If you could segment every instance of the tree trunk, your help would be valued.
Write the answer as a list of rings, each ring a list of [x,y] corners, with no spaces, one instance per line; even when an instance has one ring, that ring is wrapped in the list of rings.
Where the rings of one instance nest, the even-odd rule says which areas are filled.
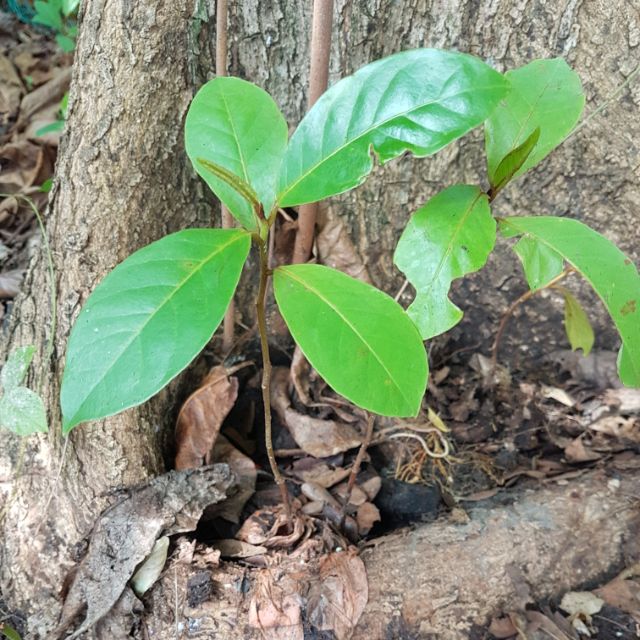
[[[8,605],[29,619],[30,637],[46,637],[61,610],[58,595],[64,574],[75,564],[80,545],[114,488],[134,484],[162,471],[175,385],[144,407],[76,429],[70,437],[59,480],[56,476],[63,452],[57,398],[67,335],[77,312],[93,287],[116,263],[144,244],[185,226],[200,226],[212,223],[212,202],[190,168],[182,147],[182,127],[189,100],[205,78],[200,69],[213,69],[213,1],[201,0],[182,2],[85,0],[66,130],[46,221],[56,270],[57,308],[53,358],[43,356],[51,325],[45,255],[36,257],[15,310],[7,347],[36,344],[40,350],[35,369],[44,372],[42,388],[50,419],[50,435],[30,438],[19,477],[20,442],[11,436],[0,434],[0,491],[9,508],[0,527],[0,590]],[[412,0],[408,2],[336,0],[330,83],[378,57],[416,46],[453,48],[479,55],[503,71],[538,57],[564,56],[583,78],[590,111],[607,99],[637,64],[640,36],[640,7],[636,1],[558,0]],[[576,216],[608,235],[637,261],[639,230],[630,224],[640,200],[637,183],[640,89],[635,85],[532,172],[509,188],[496,204],[499,212]],[[392,264],[392,250],[411,212],[447,184],[485,182],[480,131],[423,161],[405,157],[375,171],[369,181],[354,192],[331,200],[329,214],[345,221],[376,284],[394,294],[403,280]],[[272,94],[293,126],[305,110],[311,2],[230,2],[230,73],[252,80]],[[462,344],[479,340],[486,351],[500,313],[526,286],[504,242],[484,272],[455,287],[454,295],[468,315],[450,335]],[[521,328],[519,348],[512,351],[514,365],[556,344],[564,346],[558,314],[543,300]],[[245,274],[239,295],[239,312],[250,325],[253,317],[251,277]],[[600,347],[612,347],[615,340],[602,310],[595,315]],[[557,328],[534,323],[547,317],[557,321]]]
[[[163,448],[170,426],[172,388],[141,408],[74,430],[65,449],[60,433],[58,394],[68,332],[81,306],[100,279],[131,252],[171,231],[214,223],[211,204],[185,158],[182,139],[183,120],[193,94],[204,79],[198,75],[201,43],[208,47],[207,8],[201,1],[170,3],[90,0],[82,3],[82,27],[76,54],[66,133],[61,148],[46,222],[55,269],[57,302],[53,357],[47,362],[45,344],[51,331],[50,286],[44,252],[37,257],[25,282],[23,295],[17,302],[9,336],[9,348],[32,343],[39,347],[34,370],[43,372],[41,391],[48,409],[50,434],[30,437],[19,477],[9,481],[19,466],[21,451],[18,439],[0,431],[0,488],[9,508],[0,527],[0,591],[11,607],[29,619],[30,637],[47,638],[60,612],[59,592],[66,573],[77,562],[78,545],[91,529],[97,515],[109,502],[108,492],[143,481],[164,471]]]

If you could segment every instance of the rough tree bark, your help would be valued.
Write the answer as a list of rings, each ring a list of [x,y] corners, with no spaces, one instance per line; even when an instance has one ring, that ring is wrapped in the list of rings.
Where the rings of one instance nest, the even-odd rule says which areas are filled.
[[[211,202],[189,168],[182,147],[182,122],[191,96],[205,78],[202,69],[213,69],[213,1],[195,0],[179,2],[86,0],[83,5],[67,132],[62,145],[47,223],[53,251],[59,300],[54,355],[50,363],[43,360],[43,346],[50,327],[45,257],[37,256],[17,305],[6,347],[35,343],[41,351],[36,367],[46,372],[43,391],[52,427],[50,436],[30,439],[21,476],[14,480],[20,444],[7,434],[0,435],[0,493],[4,502],[15,491],[0,531],[0,589],[9,606],[29,617],[30,637],[45,637],[56,621],[60,605],[57,594],[64,574],[74,564],[79,545],[114,488],[139,482],[162,471],[172,390],[139,409],[77,429],[71,437],[59,483],[54,480],[62,452],[57,397],[68,330],[84,299],[104,274],[130,252],[172,230],[211,222]],[[535,57],[564,56],[583,77],[590,110],[605,100],[637,64],[640,41],[640,4],[635,0],[412,0],[400,3],[388,0],[336,0],[330,83],[377,57],[415,46],[452,47],[478,55],[502,69],[523,64]],[[639,228],[628,223],[637,217],[640,193],[637,186],[640,82],[528,176],[513,185],[498,203],[499,211],[577,216],[602,231],[638,260]],[[481,136],[480,131],[428,160],[401,159],[375,173],[361,189],[332,201],[329,213],[346,221],[376,284],[393,293],[402,281],[392,264],[391,251],[410,213],[443,186],[458,181],[484,181]],[[230,4],[230,73],[251,79],[272,93],[292,125],[298,121],[306,105],[308,42],[311,3],[249,0]],[[475,324],[471,342],[483,337],[485,350],[501,310],[524,289],[518,270],[503,246],[484,273],[456,290],[468,313],[464,323],[451,334],[464,343],[466,327]],[[246,324],[252,323],[251,287],[244,286],[239,307]],[[524,354],[535,353],[549,326],[522,341]],[[531,321],[551,314],[543,303]],[[614,338],[606,331],[599,346],[612,346]],[[607,325],[600,312],[596,325],[600,330]],[[54,488],[54,497],[45,511],[48,493]],[[553,338],[564,345],[559,332]]]

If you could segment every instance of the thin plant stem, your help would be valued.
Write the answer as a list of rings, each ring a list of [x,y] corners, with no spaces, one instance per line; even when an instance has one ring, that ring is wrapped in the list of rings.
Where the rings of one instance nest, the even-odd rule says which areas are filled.
[[[516,309],[522,304],[540,292],[553,287],[571,273],[575,271],[572,267],[566,269],[560,274],[548,282],[546,285],[535,290],[530,290],[526,292],[514,301],[503,314],[496,334],[492,348],[491,365],[491,371],[495,372],[497,365],[497,359],[500,342],[508,321]]]
[[[216,74],[219,78],[227,75],[228,29],[228,4],[227,0],[217,0],[216,13]],[[228,353],[231,349],[234,343],[235,321],[235,302],[233,296],[224,316],[223,327],[223,352]],[[234,225],[232,215],[225,205],[221,205],[221,222],[223,228],[232,228]]]
[[[279,488],[287,520],[290,526],[291,520],[291,509],[289,497],[285,481],[280,472],[277,463],[273,447],[272,432],[271,399],[270,400],[272,367],[270,359],[267,333],[266,316],[266,297],[270,272],[268,264],[268,242],[258,238],[257,242],[259,250],[260,264],[260,279],[256,305],[258,326],[260,338],[263,366],[263,373],[261,385],[264,409],[265,435],[265,444],[270,466],[275,481]]]
[[[331,45],[333,10],[333,0],[314,0],[313,7],[309,88],[308,108],[311,108],[327,88]],[[313,244],[318,208],[318,203],[309,203],[300,207],[298,221],[298,230],[295,240],[293,258],[294,264],[307,262]]]
[[[351,470],[347,485],[345,500],[343,506],[343,518],[344,516],[344,512],[350,500],[353,489],[368,447],[372,439],[373,430],[376,417],[368,412],[366,430],[364,439],[359,449]]]

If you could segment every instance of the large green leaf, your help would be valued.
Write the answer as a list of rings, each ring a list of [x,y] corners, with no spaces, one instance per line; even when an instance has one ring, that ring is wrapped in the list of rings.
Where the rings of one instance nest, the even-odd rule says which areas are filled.
[[[508,85],[504,77],[476,58],[465,54],[429,49],[418,49],[399,53],[369,64],[332,86],[316,103],[304,118],[290,140],[285,156],[280,177],[278,202],[284,207],[316,201],[348,190],[362,183],[373,167],[372,149],[381,164],[407,151],[419,157],[432,154],[484,121],[507,91]]]
[[[477,186],[457,185],[446,189],[427,202],[423,207],[413,214],[398,243],[393,261],[404,273],[416,290],[416,298],[407,311],[418,327],[423,340],[441,333],[458,323],[463,315],[462,311],[449,300],[448,294],[452,280],[478,270],[484,265],[495,244],[496,234],[496,224],[491,214],[487,196]]]
[[[274,292],[280,310],[295,340],[311,363],[333,389],[361,407],[382,415],[393,416],[416,416],[425,390],[428,370],[425,350],[415,326],[403,310],[392,298],[370,285],[325,266],[306,264],[276,268],[274,275]]]
[[[489,117],[485,126],[486,148],[489,178],[492,184],[496,184],[496,170],[504,159],[527,141],[538,127],[540,131],[539,138],[518,169],[511,176],[517,177],[538,163],[566,138],[580,118],[585,101],[579,76],[560,58],[534,61],[523,67],[505,73],[511,84],[511,90]]]
[[[70,336],[61,393],[64,433],[82,422],[107,416],[141,403],[161,389],[191,361],[206,344],[222,319],[236,286],[250,247],[250,234],[242,230],[188,229],[168,236],[136,252],[115,268],[97,287],[84,305]]]
[[[14,388],[19,386],[23,381],[34,354],[36,348],[32,345],[17,348],[9,354],[5,363],[0,372],[0,387],[5,393]]]
[[[0,400],[0,426],[5,428],[21,436],[27,436],[39,432],[44,433],[48,431],[46,415],[42,400],[34,391],[22,386],[18,386],[5,391]]]
[[[185,126],[185,143],[187,153],[197,171],[245,229],[256,230],[255,212],[246,194],[249,193],[260,202],[267,214],[274,205],[277,177],[288,138],[288,127],[276,104],[266,92],[253,84],[234,77],[220,77],[206,83],[195,96],[188,111]]]
[[[532,291],[546,286],[549,282],[562,273],[564,265],[564,261],[561,255],[547,245],[530,236],[525,235],[519,239],[513,248],[514,251],[522,263],[526,279],[529,286]]]
[[[620,334],[623,344],[619,360],[619,375],[624,385],[640,387],[640,278],[635,264],[610,241],[581,222],[573,219],[541,216],[537,217],[513,217],[502,219],[500,225],[501,231],[508,237],[524,234],[544,244],[559,254],[589,282],[603,301]]]

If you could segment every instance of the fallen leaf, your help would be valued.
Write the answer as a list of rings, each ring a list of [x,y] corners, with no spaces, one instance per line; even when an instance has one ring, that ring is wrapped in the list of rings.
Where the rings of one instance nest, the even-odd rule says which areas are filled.
[[[308,415],[299,413],[292,408],[287,389],[289,373],[286,368],[279,367],[273,369],[272,380],[272,405],[282,423],[288,428],[297,445],[307,453],[318,458],[325,458],[360,446],[362,437],[353,426],[335,421],[318,419]]]
[[[301,469],[296,463],[300,461],[294,461],[292,472],[293,475],[304,482],[312,482],[325,488],[329,488],[345,479],[350,473],[349,469],[342,467],[334,467],[321,460],[314,458],[306,458],[302,460],[312,460],[315,464]]]
[[[28,94],[24,96],[21,103],[19,119],[17,125],[18,128],[24,128],[27,122],[33,119],[34,115],[41,110],[50,106],[59,104],[67,90],[68,92],[72,70],[69,66],[68,68],[59,68],[56,75],[47,82]]]
[[[161,574],[166,562],[169,545],[169,536],[163,536],[157,540],[149,556],[147,557],[131,579],[131,584],[135,593],[141,597],[157,580]]]
[[[176,449],[175,468],[179,470],[198,467],[210,462],[213,447],[219,433],[222,423],[235,403],[238,391],[238,378],[229,378],[227,370],[222,365],[213,368],[205,378],[198,389],[187,398],[179,413],[176,424]]]
[[[626,388],[621,388],[617,389],[610,389],[605,392],[604,396],[604,400],[607,404],[615,406],[620,413],[627,414],[640,413],[640,389]]]
[[[297,344],[295,347],[290,370],[291,381],[301,402],[306,405],[310,404],[311,400],[309,396],[309,373],[312,368]]]
[[[606,604],[615,607],[632,616],[640,623],[640,563],[624,571],[618,576],[602,587],[594,590],[594,594],[603,600]]]
[[[8,271],[0,274],[0,298],[13,298],[19,293],[21,284],[24,274],[24,270],[20,269],[18,270]]]
[[[629,440],[635,442],[640,442],[640,420],[632,418],[625,418],[621,416],[607,416],[592,423],[588,426],[589,430],[619,439]]]
[[[259,571],[255,577],[255,584],[253,596],[249,606],[249,624],[260,631],[264,640],[304,640],[304,631],[302,621],[302,615],[303,599],[299,591],[297,583],[286,576],[277,578],[273,570]]]
[[[380,513],[376,506],[369,502],[365,502],[358,507],[356,518],[358,527],[358,531],[361,536],[366,536],[373,527],[375,523],[381,521]]]
[[[580,592],[569,592],[564,595],[559,605],[564,611],[573,616],[579,615],[589,617],[599,612],[604,604],[603,600],[590,591],[584,591]]]
[[[352,277],[371,283],[371,279],[363,262],[351,238],[351,234],[341,219],[333,215],[331,209],[327,208],[322,214],[321,229],[316,238],[316,245],[319,261],[323,264],[346,273]]]
[[[330,553],[320,561],[320,580],[311,585],[308,598],[307,611],[309,621],[320,631],[333,632],[337,640],[345,640],[350,637],[364,610],[368,600],[368,585],[366,571],[363,561],[350,549],[349,551]]]
[[[560,388],[542,385],[542,393],[543,397],[555,400],[560,403],[568,407],[572,407],[575,406],[575,401],[567,392]]]
[[[602,457],[600,454],[585,447],[582,435],[569,442],[571,443],[564,448],[564,453],[568,462],[577,463],[588,462],[598,460]]]
[[[222,464],[202,469],[170,472],[154,478],[147,484],[134,490],[118,503],[104,510],[93,529],[86,556],[78,566],[64,602],[60,624],[52,637],[70,639],[78,637],[107,615],[123,594],[138,565],[149,555],[161,533],[168,536],[194,530],[205,507],[223,500],[233,481],[229,469]],[[67,636],[68,629],[79,617],[84,614],[75,632]]]
[[[17,116],[22,96],[25,90],[21,80],[17,73],[12,61],[5,55],[0,55],[0,131],[4,132],[10,124]]]
[[[308,521],[295,513],[292,515],[293,531],[287,527],[287,518],[280,504],[276,507],[260,509],[247,518],[235,536],[239,540],[253,545],[271,548],[290,548],[308,534]]]
[[[255,491],[257,472],[256,466],[253,460],[236,449],[223,435],[219,435],[211,455],[213,463],[223,463],[228,465],[235,478],[236,492],[214,509],[216,515],[236,524],[240,522],[240,516],[245,505]]]
[[[524,631],[523,637],[527,638],[534,637],[535,632],[541,630],[545,632],[543,637],[548,637],[554,640],[577,640],[577,635],[569,635],[564,631],[551,619],[538,611],[529,610],[525,612],[526,617],[529,622]]]
[[[518,631],[509,616],[503,616],[505,617],[493,618],[488,628],[490,634],[499,640],[505,639],[517,635]]]
[[[263,546],[254,545],[235,539],[224,539],[213,542],[211,546],[218,551],[223,558],[247,558],[260,555],[267,553],[267,548]]]

